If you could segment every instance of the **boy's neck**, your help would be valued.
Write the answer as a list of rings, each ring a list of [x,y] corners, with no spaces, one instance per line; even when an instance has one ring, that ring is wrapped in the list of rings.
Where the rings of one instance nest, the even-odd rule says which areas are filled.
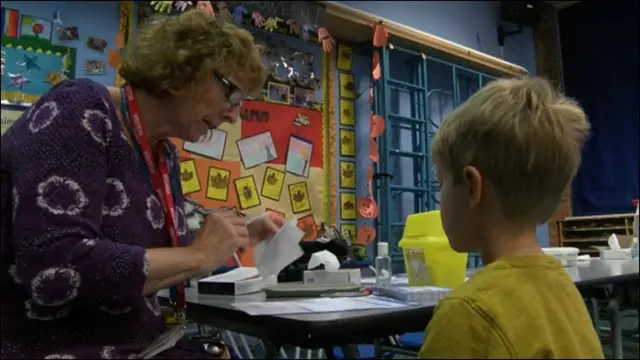
[[[488,237],[488,241],[484,245],[481,254],[484,266],[505,257],[533,255],[545,255],[537,240],[535,228],[529,230],[499,233],[495,233]]]

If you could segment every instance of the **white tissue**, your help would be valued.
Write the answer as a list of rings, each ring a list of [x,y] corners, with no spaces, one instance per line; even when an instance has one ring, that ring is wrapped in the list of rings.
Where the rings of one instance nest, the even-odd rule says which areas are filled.
[[[308,264],[308,269],[312,269],[324,264],[324,270],[330,272],[334,272],[338,271],[340,267],[340,263],[337,258],[334,254],[327,250],[323,250],[312,254],[310,260]]]
[[[612,234],[608,239],[608,244],[611,250],[620,250],[621,248],[617,237],[616,234]]]
[[[272,239],[263,241],[253,248],[254,261],[259,272],[262,278],[268,278],[269,276],[276,275],[287,266],[304,254],[302,249],[299,244],[302,239],[303,235],[302,231],[298,228],[295,221],[286,221],[284,225],[276,234]]]

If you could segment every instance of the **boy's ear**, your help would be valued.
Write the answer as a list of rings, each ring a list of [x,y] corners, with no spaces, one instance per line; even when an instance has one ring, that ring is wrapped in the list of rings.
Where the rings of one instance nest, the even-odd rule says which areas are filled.
[[[469,206],[474,209],[479,203],[481,198],[482,190],[482,178],[481,174],[478,169],[472,166],[466,166],[463,170],[463,175],[464,181],[468,189],[469,193]]]

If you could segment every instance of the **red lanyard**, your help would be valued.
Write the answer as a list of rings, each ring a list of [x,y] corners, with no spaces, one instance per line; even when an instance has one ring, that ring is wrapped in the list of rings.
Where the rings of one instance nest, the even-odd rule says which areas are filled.
[[[173,247],[179,247],[179,237],[176,225],[176,216],[169,176],[169,171],[167,162],[167,158],[164,147],[159,148],[159,153],[157,167],[149,144],[147,133],[140,119],[138,104],[132,89],[130,85],[126,84],[123,88],[127,103],[129,112],[130,120],[134,129],[134,133],[140,149],[142,157],[149,171],[153,187],[159,198],[162,204],[167,228],[172,242]],[[181,311],[185,308],[186,304],[184,284],[182,282],[176,286],[177,292],[176,309]]]

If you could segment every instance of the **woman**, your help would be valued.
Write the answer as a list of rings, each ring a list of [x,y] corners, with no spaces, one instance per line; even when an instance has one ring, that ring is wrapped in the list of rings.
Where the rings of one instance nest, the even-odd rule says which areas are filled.
[[[119,72],[127,83],[123,88],[108,88],[88,80],[66,81],[54,87],[24,114],[2,138],[1,158],[2,208],[1,222],[2,240],[2,358],[135,358],[165,330],[165,323],[155,293],[217,268],[239,248],[253,245],[274,232],[282,225],[266,218],[248,224],[234,212],[219,212],[208,217],[199,233],[191,240],[183,210],[184,200],[180,189],[178,156],[167,138],[174,137],[196,142],[221,123],[237,121],[243,95],[257,92],[265,82],[266,70],[261,59],[261,50],[248,32],[228,23],[221,23],[197,10],[173,17],[164,17],[151,23],[137,35],[137,42]],[[165,358],[212,357],[198,350],[179,345],[158,355]],[[177,302],[182,293],[176,286]]]

